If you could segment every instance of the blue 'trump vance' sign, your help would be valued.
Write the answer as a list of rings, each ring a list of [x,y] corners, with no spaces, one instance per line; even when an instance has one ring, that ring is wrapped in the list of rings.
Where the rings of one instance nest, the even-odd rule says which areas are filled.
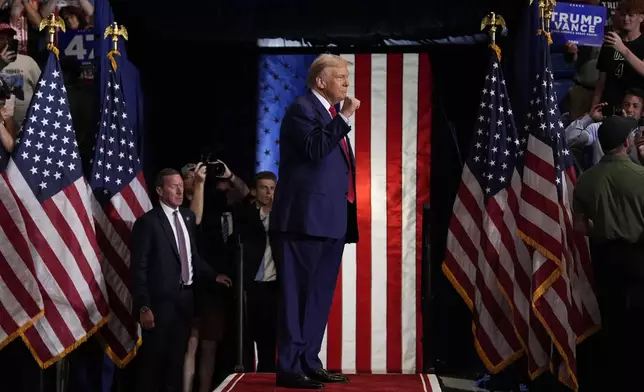
[[[607,15],[607,9],[602,6],[557,2],[552,17],[550,28],[554,44],[562,45],[568,42],[583,46],[602,46],[604,37],[604,27],[606,23]]]

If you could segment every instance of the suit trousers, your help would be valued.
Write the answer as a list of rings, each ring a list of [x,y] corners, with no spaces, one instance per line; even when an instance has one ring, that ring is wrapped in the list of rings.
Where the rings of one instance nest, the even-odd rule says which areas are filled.
[[[250,283],[247,289],[247,294],[248,324],[252,339],[257,347],[257,372],[266,373],[274,373],[276,361],[277,318],[278,284],[277,280],[269,282],[254,282]]]
[[[277,374],[289,375],[320,370],[324,366],[318,356],[320,349],[332,302],[344,248],[344,238],[337,239],[317,237],[298,234],[276,232],[271,234],[270,240],[279,282],[278,329],[278,348]]]
[[[150,330],[143,330],[143,342],[138,356],[139,366],[137,378],[137,392],[182,392],[183,364],[189,338],[194,309],[194,294],[192,289],[185,289],[179,292],[175,300],[158,304],[151,309],[155,319],[155,327]]]

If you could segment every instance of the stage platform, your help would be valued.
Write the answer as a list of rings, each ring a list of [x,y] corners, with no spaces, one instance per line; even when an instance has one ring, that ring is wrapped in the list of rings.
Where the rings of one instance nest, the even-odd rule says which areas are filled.
[[[424,374],[404,375],[397,374],[385,375],[373,375],[366,374],[362,375],[348,375],[350,382],[346,384],[326,384],[324,391],[345,392],[440,392],[441,390],[438,379],[435,375]],[[229,375],[217,388],[214,392],[254,392],[277,391],[289,391],[292,389],[280,388],[275,387],[275,374],[271,373],[237,373]]]

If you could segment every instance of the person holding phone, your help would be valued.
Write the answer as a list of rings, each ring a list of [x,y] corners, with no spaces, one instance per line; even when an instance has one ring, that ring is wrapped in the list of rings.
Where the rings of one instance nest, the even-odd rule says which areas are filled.
[[[587,169],[599,162],[604,155],[604,148],[599,144],[598,131],[602,123],[606,118],[603,113],[609,103],[603,102],[593,106],[591,110],[586,115],[571,123],[565,131],[566,139],[574,154],[578,151],[583,153],[580,160],[584,169]],[[618,115],[624,117],[628,117],[640,122],[644,114],[644,90],[638,89],[628,89],[625,94]],[[635,149],[630,149],[629,154],[634,161],[638,160]],[[633,136],[636,136],[635,131]]]
[[[641,33],[641,25],[644,21],[644,0],[623,0],[619,5],[617,13],[619,21],[619,33],[610,28],[606,32],[604,44],[601,49],[597,63],[597,68],[600,73],[595,89],[592,103],[593,107],[601,102],[607,102],[602,113],[606,116],[620,113],[623,97],[628,88],[644,88],[644,38]]]
[[[16,31],[10,24],[0,22],[0,77],[10,85],[15,96],[15,107],[13,115],[14,122],[19,129],[24,119],[36,85],[40,76],[41,71],[34,59],[30,57],[17,52],[18,41],[15,39]]]
[[[8,65],[16,60],[18,52],[18,39],[12,38],[4,47],[0,53],[0,67],[3,69]]]

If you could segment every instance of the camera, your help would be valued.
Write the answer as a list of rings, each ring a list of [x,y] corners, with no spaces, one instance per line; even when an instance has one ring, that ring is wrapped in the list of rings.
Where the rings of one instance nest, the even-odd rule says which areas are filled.
[[[24,100],[24,92],[22,86],[17,86],[10,81],[6,77],[0,76],[0,99],[3,100],[9,99],[12,94],[19,100]]]
[[[215,176],[219,177],[224,175],[226,171],[226,166],[221,162],[219,162],[217,158],[211,153],[203,154],[201,161],[207,168],[207,173],[212,174]]]

